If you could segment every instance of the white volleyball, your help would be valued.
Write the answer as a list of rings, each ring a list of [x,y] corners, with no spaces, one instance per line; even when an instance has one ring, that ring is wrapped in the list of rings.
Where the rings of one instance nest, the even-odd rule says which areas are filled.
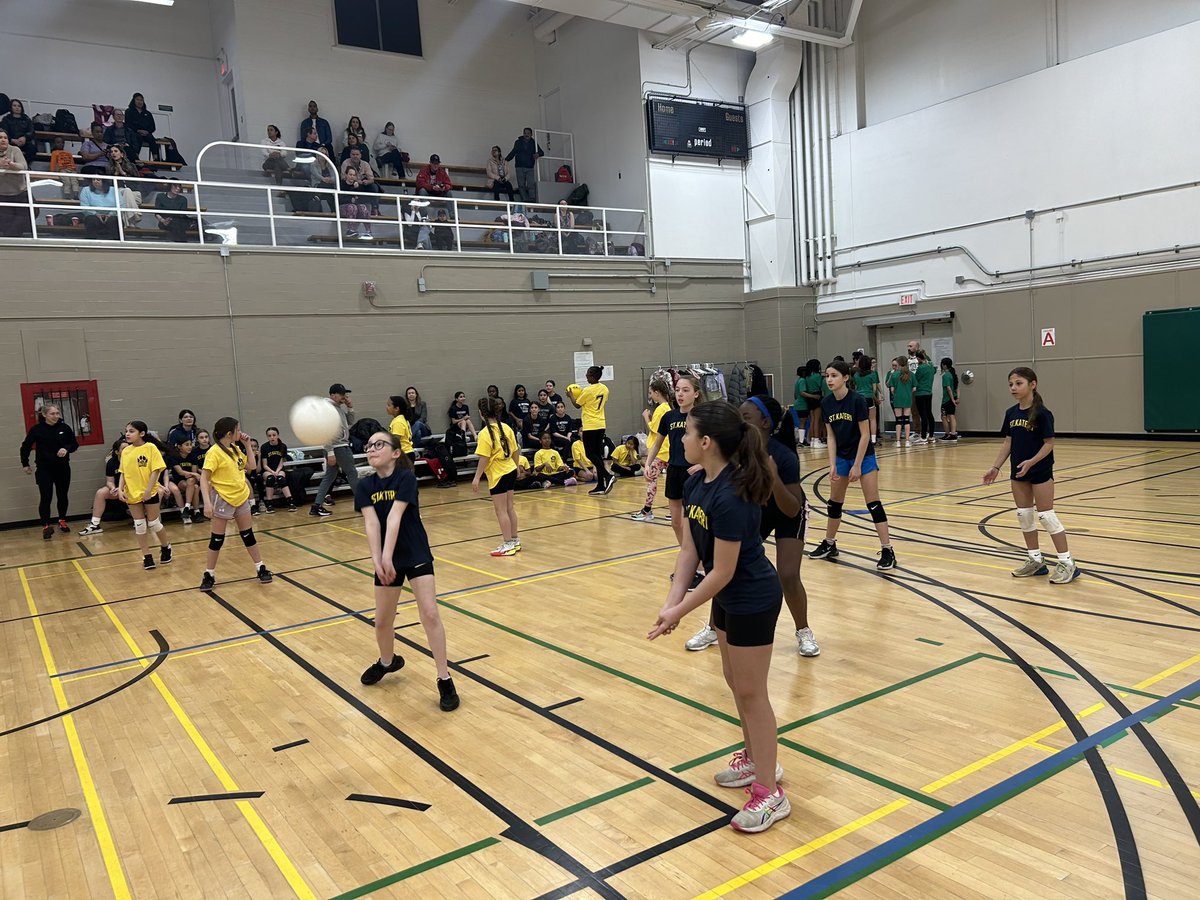
[[[341,427],[341,420],[336,408],[328,399],[315,396],[305,396],[296,401],[288,415],[292,431],[300,442],[305,445],[323,445],[329,443],[338,433]]]

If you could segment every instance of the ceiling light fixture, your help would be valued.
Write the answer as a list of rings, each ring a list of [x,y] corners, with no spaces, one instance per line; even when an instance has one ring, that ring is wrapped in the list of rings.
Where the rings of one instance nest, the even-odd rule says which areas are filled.
[[[134,2],[141,2],[150,4],[170,7],[174,5],[175,0],[134,0]]]
[[[731,39],[733,43],[745,48],[755,50],[760,49],[771,43],[774,39],[772,35],[761,31],[744,29]]]

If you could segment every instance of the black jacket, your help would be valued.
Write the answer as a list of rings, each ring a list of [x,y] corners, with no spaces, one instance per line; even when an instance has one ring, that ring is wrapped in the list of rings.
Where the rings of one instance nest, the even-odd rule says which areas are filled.
[[[54,427],[41,420],[31,428],[20,448],[21,466],[28,466],[32,449],[36,446],[36,461],[39,466],[69,465],[69,456],[61,459],[56,455],[60,449],[65,449],[71,454],[80,448],[75,435],[69,424],[60,420]]]
[[[0,119],[0,130],[4,130],[14,142],[19,137],[26,137],[29,143],[33,142],[35,129],[31,119],[27,114],[15,118],[11,113]]]
[[[148,107],[139,112],[136,108],[131,105],[126,111],[126,126],[134,132],[143,131],[154,133],[156,129],[156,125],[154,117]]]
[[[506,161],[515,161],[515,168],[535,168],[536,159],[545,155],[533,137],[527,140],[522,136],[515,141],[512,149],[505,158]]]

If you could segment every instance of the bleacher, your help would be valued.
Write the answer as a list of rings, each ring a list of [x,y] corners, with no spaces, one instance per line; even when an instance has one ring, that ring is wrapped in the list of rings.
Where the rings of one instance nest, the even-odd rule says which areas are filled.
[[[34,133],[35,140],[39,142],[45,141],[51,144],[55,138],[62,138],[65,143],[76,143],[81,145],[85,139],[84,135],[67,132],[43,131],[39,130]],[[175,171],[182,168],[181,164],[172,162],[139,159],[135,161],[139,167],[144,166],[154,169],[161,169],[171,171]],[[50,154],[46,152],[38,152],[35,157],[36,161],[50,163]],[[76,164],[81,167],[90,164],[76,153],[74,157]],[[156,138],[156,143],[160,146],[169,146],[173,142],[166,138]]]

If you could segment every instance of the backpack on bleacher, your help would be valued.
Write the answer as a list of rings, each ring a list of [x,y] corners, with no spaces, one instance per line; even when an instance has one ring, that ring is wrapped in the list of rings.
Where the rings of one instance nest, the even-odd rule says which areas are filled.
[[[353,453],[363,453],[365,444],[372,435],[378,432],[387,432],[380,422],[372,418],[364,418],[355,422],[349,429],[349,440]]]
[[[77,124],[75,117],[71,111],[60,108],[55,112],[54,119],[53,130],[62,133],[79,134],[80,130]]]
[[[556,175],[556,181],[562,183],[573,183],[573,177],[570,165],[564,164],[558,168]]]
[[[453,486],[457,479],[457,465],[450,448],[444,440],[433,445],[427,452],[425,456],[426,462],[437,481],[439,487],[448,487]]]
[[[40,113],[32,116],[32,121],[36,130],[41,131],[53,130],[55,122],[54,116],[48,113]]]
[[[114,123],[113,114],[115,107],[111,105],[93,104],[92,108],[94,112],[93,124],[99,124],[106,128]]]

